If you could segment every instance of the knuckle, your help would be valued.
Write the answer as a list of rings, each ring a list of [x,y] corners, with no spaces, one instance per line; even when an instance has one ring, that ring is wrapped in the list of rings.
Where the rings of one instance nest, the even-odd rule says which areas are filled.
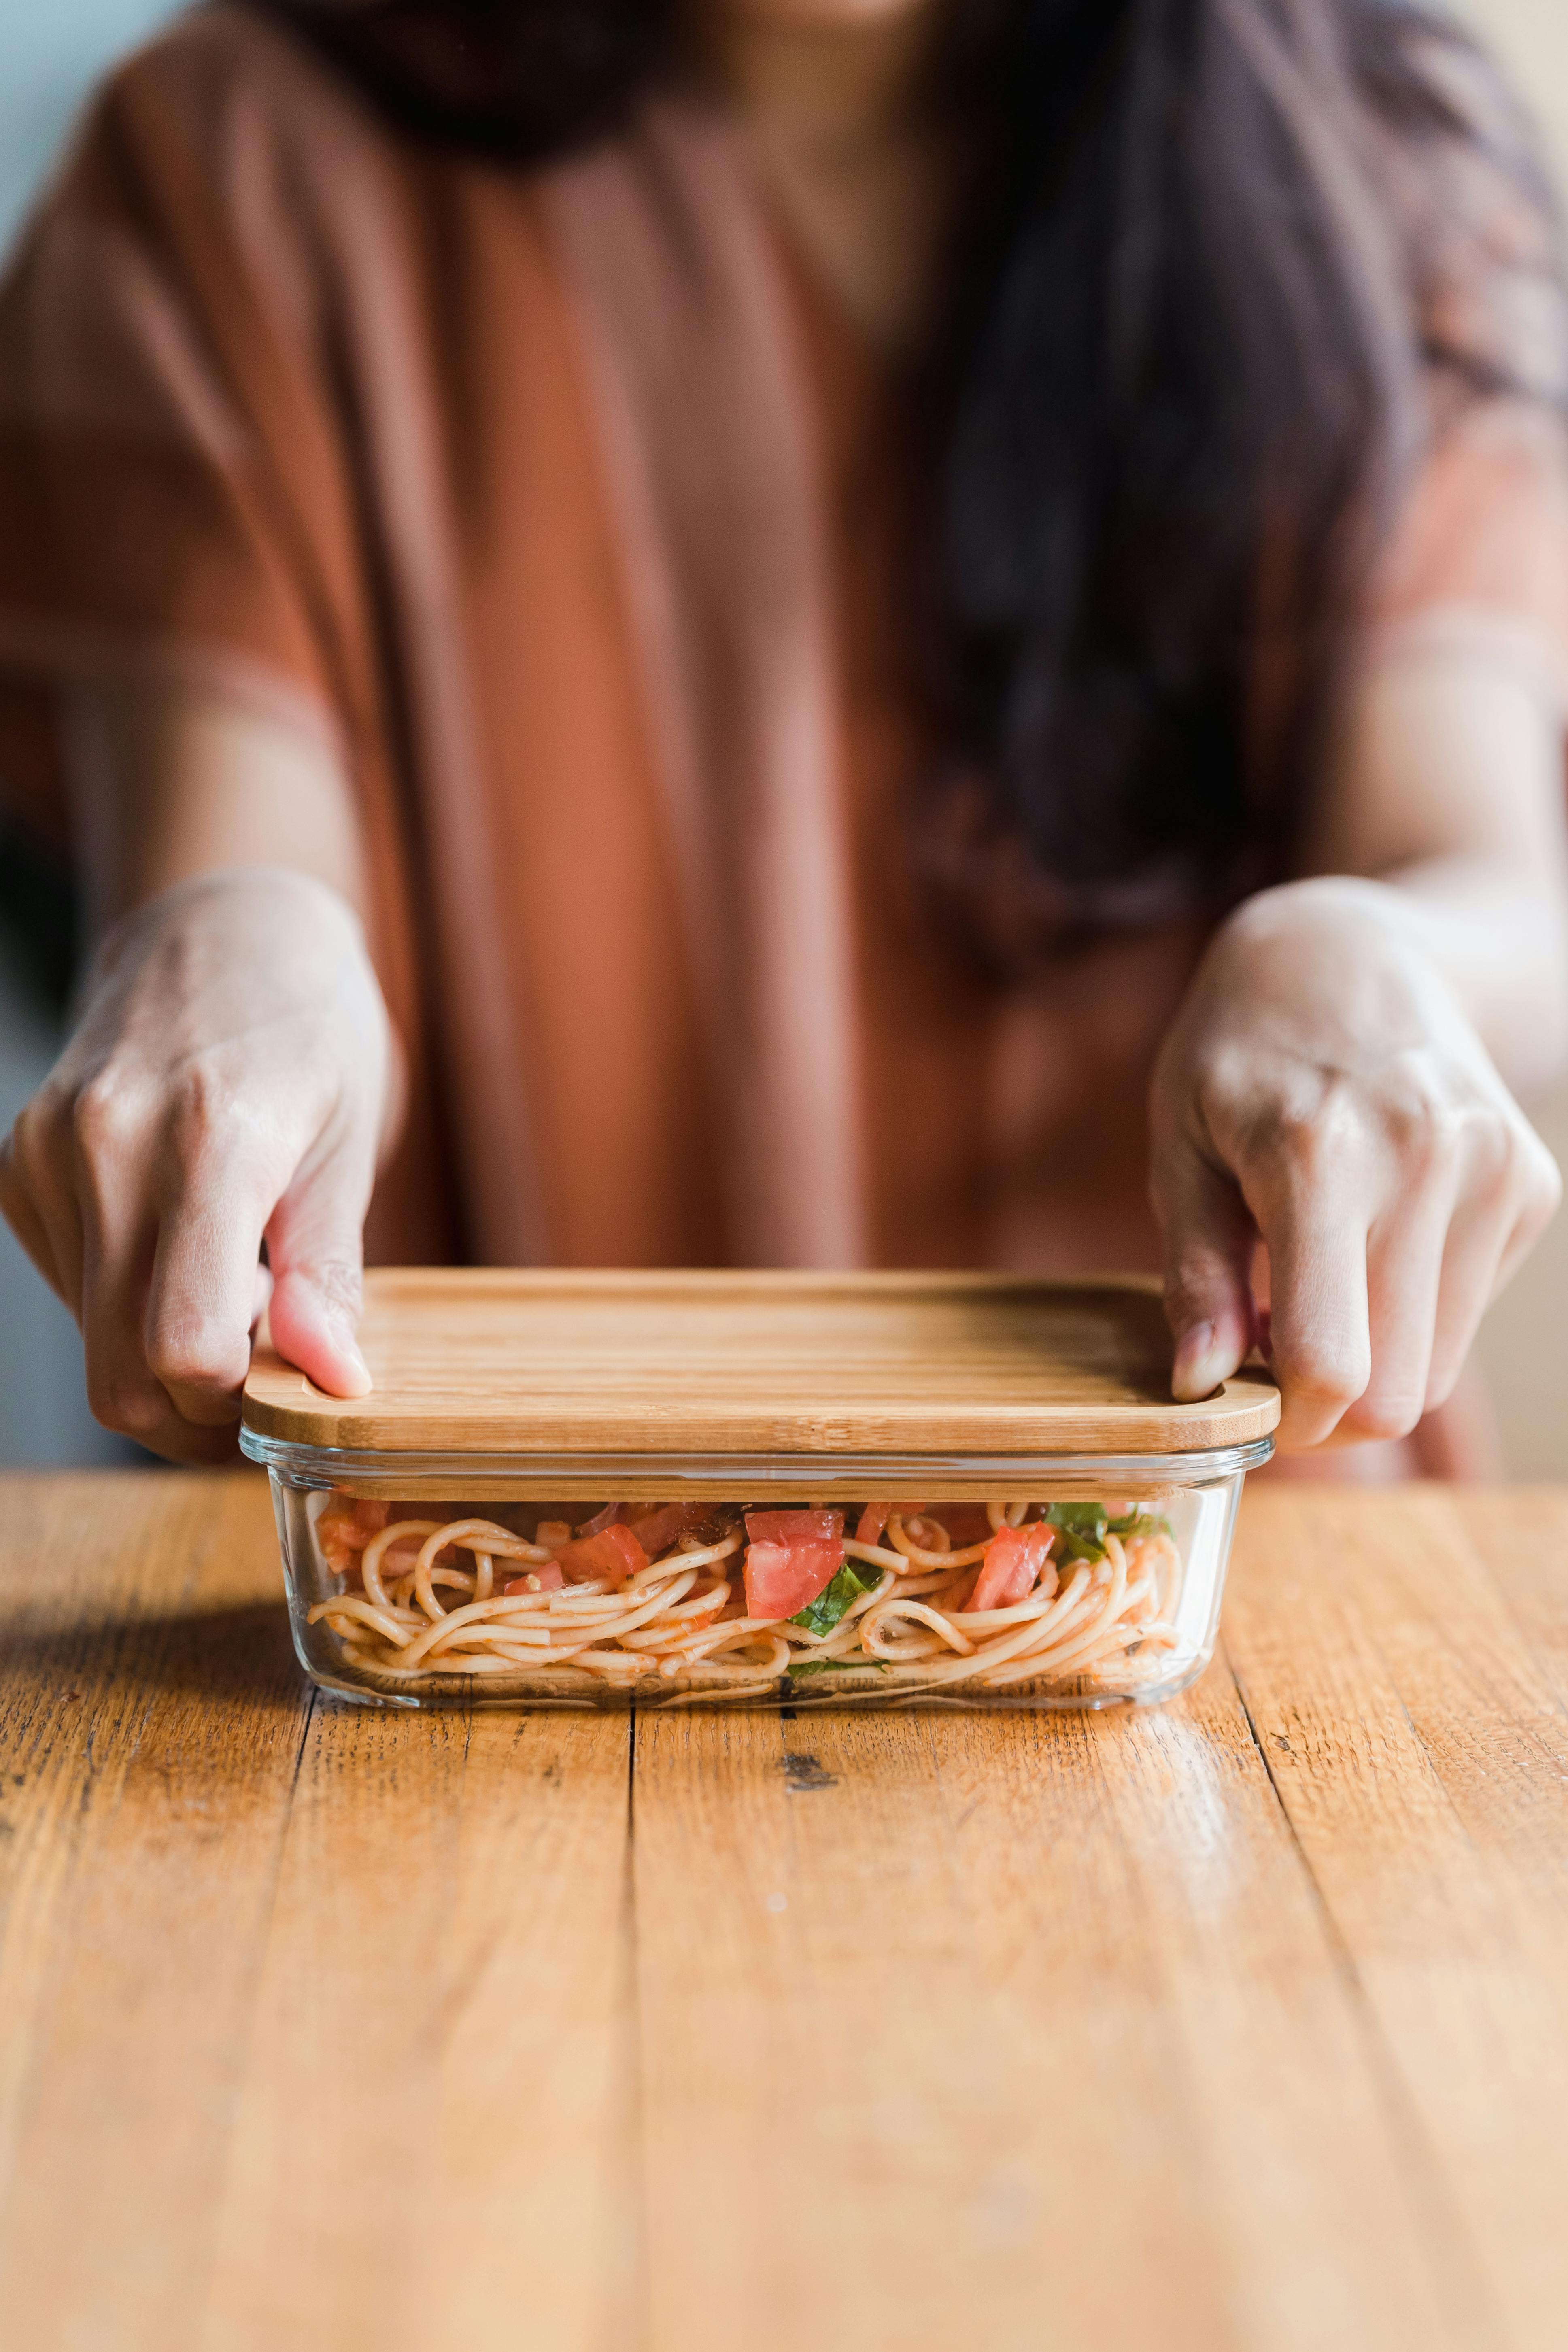
[[[237,1098],[231,1085],[209,1061],[198,1058],[185,1065],[174,1089],[168,1118],[171,1141],[179,1159],[189,1166],[208,1161],[226,1148],[236,1126],[239,1125]]]
[[[1371,1440],[1399,1440],[1411,1434],[1423,1416],[1425,1397],[1412,1392],[1389,1391],[1365,1394],[1356,1402],[1352,1417],[1357,1431]]]
[[[1288,1103],[1276,1104],[1254,1125],[1251,1154],[1263,1165],[1313,1191],[1321,1188],[1329,1177],[1342,1171],[1360,1151],[1363,1141],[1360,1128],[1345,1103],[1331,1094],[1310,1108]]]
[[[1563,1200],[1563,1178],[1555,1158],[1531,1131],[1521,1139],[1520,1185],[1527,1208],[1544,1222],[1554,1214]]]
[[[96,1421],[110,1430],[137,1439],[148,1439],[158,1431],[167,1415],[167,1405],[152,1388],[117,1374],[92,1378],[89,1381],[89,1404]]]
[[[71,1125],[75,1141],[83,1157],[90,1163],[119,1159],[132,1142],[142,1125],[140,1110],[130,1090],[111,1070],[105,1070],[85,1083],[77,1092],[71,1107]]]
[[[1556,1163],[1549,1159],[1544,1166],[1538,1171],[1533,1181],[1532,1202],[1544,1223],[1554,1217],[1562,1205],[1563,1197],[1563,1178]]]
[[[1321,1343],[1308,1343],[1292,1349],[1281,1369],[1284,1383],[1298,1401],[1310,1406],[1336,1408],[1342,1412],[1364,1393],[1371,1367],[1356,1353]]]
[[[37,1091],[19,1111],[11,1129],[10,1146],[14,1160],[24,1173],[31,1174],[51,1157],[59,1123],[58,1101],[47,1085]]]
[[[1316,1148],[1317,1121],[1312,1110],[1287,1101],[1270,1103],[1255,1109],[1239,1133],[1242,1151],[1247,1158],[1268,1163],[1290,1164],[1304,1157],[1310,1157]]]
[[[1472,1129],[1469,1142],[1479,1192],[1505,1193],[1516,1190],[1521,1180],[1528,1181],[1532,1140],[1519,1122],[1489,1110]]]
[[[159,1323],[149,1337],[148,1361],[153,1374],[164,1386],[228,1391],[242,1372],[234,1332],[217,1318],[194,1317]]]
[[[167,1105],[164,1135],[168,1160],[176,1186],[199,1190],[239,1184],[246,1192],[265,1188],[277,1171],[279,1140],[275,1126],[251,1095],[217,1064],[205,1059],[189,1065],[182,1073]]]
[[[8,1139],[7,1157],[16,1181],[22,1192],[36,1203],[57,1190],[57,1154],[53,1131],[39,1113],[36,1104],[29,1104],[16,1118]]]
[[[1563,1201],[1563,1179],[1553,1156],[1522,1118],[1495,1117],[1477,1150],[1471,1196],[1512,1221],[1543,1227]]]
[[[1407,1179],[1435,1178],[1448,1173],[1458,1162],[1469,1139],[1471,1123],[1458,1108],[1446,1101],[1427,1098],[1399,1107],[1391,1120],[1392,1138],[1399,1163]]]

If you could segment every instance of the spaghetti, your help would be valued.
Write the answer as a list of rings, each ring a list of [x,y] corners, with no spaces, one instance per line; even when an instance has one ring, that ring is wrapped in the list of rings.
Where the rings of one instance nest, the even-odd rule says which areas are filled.
[[[395,1683],[453,1676],[507,1677],[519,1695],[600,1696],[619,1691],[664,1704],[711,1697],[873,1697],[961,1687],[1131,1694],[1167,1676],[1183,1640],[1175,1622],[1183,1560],[1167,1524],[1142,1510],[1112,1517],[1100,1504],[988,1504],[977,1540],[961,1540],[972,1506],[939,1512],[867,1505],[853,1534],[835,1534],[816,1596],[789,1616],[756,1611],[746,1595],[782,1549],[773,1538],[778,1519],[840,1520],[837,1514],[771,1512],[735,1506],[610,1506],[579,1527],[542,1513],[528,1536],[479,1512],[437,1518],[405,1506],[332,1496],[313,1530],[321,1562],[339,1589],[307,1612],[339,1640],[342,1664]]]

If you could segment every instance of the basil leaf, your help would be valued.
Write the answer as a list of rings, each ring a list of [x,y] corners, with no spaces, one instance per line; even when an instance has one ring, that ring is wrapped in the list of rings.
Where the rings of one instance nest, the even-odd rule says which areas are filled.
[[[789,1622],[819,1636],[827,1634],[838,1624],[855,1601],[865,1593],[875,1590],[881,1580],[879,1570],[861,1569],[858,1564],[846,1560],[822,1593]]]
[[[1160,1534],[1169,1537],[1172,1533],[1168,1520],[1163,1517],[1135,1508],[1121,1517],[1111,1519],[1107,1523],[1109,1530],[1123,1540]]]
[[[1056,1558],[1066,1560],[1079,1559],[1096,1562],[1105,1558],[1104,1538],[1110,1525],[1103,1506],[1096,1502],[1049,1504],[1044,1514],[1045,1521],[1058,1532],[1058,1540],[1053,1548]]]

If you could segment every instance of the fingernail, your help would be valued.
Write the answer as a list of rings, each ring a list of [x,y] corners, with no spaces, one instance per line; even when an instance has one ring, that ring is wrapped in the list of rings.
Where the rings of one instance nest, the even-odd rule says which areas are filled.
[[[373,1385],[372,1376],[356,1341],[352,1336],[344,1335],[339,1339],[342,1352],[354,1376],[362,1381],[363,1391],[369,1391]]]
[[[1191,1388],[1200,1395],[1207,1393],[1215,1383],[1207,1374],[1215,1349],[1216,1328],[1214,1321],[1206,1321],[1191,1328],[1183,1337],[1177,1350],[1173,1378],[1173,1384],[1177,1389]]]

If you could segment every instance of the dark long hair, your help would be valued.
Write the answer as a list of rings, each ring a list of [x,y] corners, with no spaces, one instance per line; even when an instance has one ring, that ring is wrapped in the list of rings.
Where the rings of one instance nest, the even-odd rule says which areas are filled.
[[[1503,390],[1561,404],[1568,373],[1555,212],[1528,135],[1492,68],[1447,20],[1403,0],[952,0],[930,87],[963,166],[942,302],[909,385],[920,457],[916,625],[943,759],[926,802],[931,860],[983,915],[974,928],[1005,956],[1062,931],[1228,900],[1288,864],[1293,830],[1324,751],[1357,600],[1424,443],[1457,405]],[[268,0],[412,131],[500,157],[539,162],[615,129],[651,82],[677,68],[679,6],[670,0]]]

